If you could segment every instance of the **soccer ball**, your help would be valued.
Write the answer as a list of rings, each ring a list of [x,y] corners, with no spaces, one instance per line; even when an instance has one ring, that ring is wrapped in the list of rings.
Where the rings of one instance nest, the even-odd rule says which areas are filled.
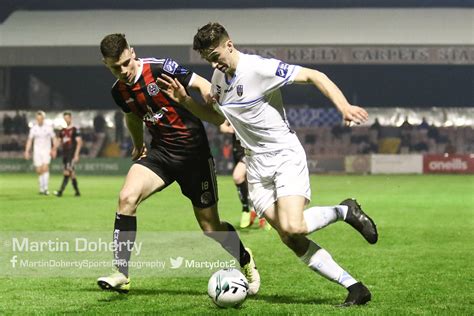
[[[245,300],[247,296],[249,287],[246,277],[237,269],[230,268],[228,269],[222,269],[214,273],[209,280],[208,285],[208,294],[216,305],[223,308],[234,307],[240,306]]]

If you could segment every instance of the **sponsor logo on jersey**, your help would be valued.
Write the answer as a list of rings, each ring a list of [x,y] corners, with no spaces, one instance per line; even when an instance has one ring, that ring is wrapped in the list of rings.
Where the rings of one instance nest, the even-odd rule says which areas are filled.
[[[163,70],[173,75],[178,67],[178,63],[171,59],[166,59],[165,63],[163,65]]]
[[[158,86],[155,82],[153,82],[147,85],[147,91],[150,96],[156,96],[158,94],[160,90]],[[133,102],[133,99],[132,100]]]
[[[243,85],[237,85],[237,94],[240,98],[243,94]]]
[[[155,125],[158,123],[158,122],[164,115],[168,110],[164,107],[162,107],[159,111],[155,112],[153,110],[148,104],[147,107],[147,113],[143,116],[143,120],[146,122],[149,122]]]
[[[221,95],[221,89],[222,91],[221,87],[222,86],[216,85],[217,95],[221,96],[219,95]]]
[[[133,103],[135,100],[132,98],[130,98],[125,101],[128,105],[128,103]]]
[[[289,65],[283,62],[280,62],[275,74],[280,77],[285,78],[287,75],[289,67]]]

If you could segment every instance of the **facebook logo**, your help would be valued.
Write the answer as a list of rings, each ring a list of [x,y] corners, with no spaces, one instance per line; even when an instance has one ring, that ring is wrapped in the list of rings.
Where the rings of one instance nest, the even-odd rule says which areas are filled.
[[[286,77],[288,72],[289,66],[289,65],[281,61],[276,71],[276,76],[278,76],[284,78]]]

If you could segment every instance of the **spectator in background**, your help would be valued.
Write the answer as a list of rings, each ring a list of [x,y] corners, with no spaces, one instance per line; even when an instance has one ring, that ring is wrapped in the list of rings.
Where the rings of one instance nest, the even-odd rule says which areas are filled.
[[[15,115],[13,119],[13,133],[18,134],[22,134],[24,131],[24,127],[23,129],[24,124],[23,123],[23,119],[18,110],[17,110]]]
[[[432,125],[431,124],[428,128],[427,136],[432,139],[436,141],[436,143],[445,142],[448,140],[444,141],[444,140],[442,141],[440,137],[438,128],[436,126]]]
[[[3,119],[3,131],[5,135],[11,135],[13,132],[13,119],[7,114],[6,113]]]
[[[94,131],[97,133],[105,133],[106,123],[104,116],[100,113],[99,113],[94,117],[93,121]]]
[[[23,134],[27,134],[29,132],[29,128],[28,121],[26,115],[26,113],[23,113],[21,117],[22,119],[22,126],[21,124],[22,131],[21,133]]]
[[[379,122],[378,118],[375,118],[374,122],[370,127],[369,129],[371,130],[375,130],[377,131],[377,135],[379,134],[381,127],[380,123]]]
[[[444,152],[444,153],[449,154],[456,154],[457,150],[455,146],[450,142],[449,141],[446,145]]]
[[[120,143],[123,141],[124,127],[124,116],[122,112],[122,111],[117,110],[114,114],[115,134],[115,142]]]
[[[335,125],[331,130],[332,133],[334,137],[340,139],[344,134],[348,134],[351,132],[351,128],[345,125]]]
[[[404,121],[400,127],[400,140],[401,138],[400,145],[402,147],[410,147],[412,143],[411,136],[412,126],[409,122],[408,120],[408,116],[406,116]]]
[[[418,127],[416,127],[420,130],[424,129],[428,130],[430,126],[427,121],[425,117],[424,118],[423,116],[422,121]]]

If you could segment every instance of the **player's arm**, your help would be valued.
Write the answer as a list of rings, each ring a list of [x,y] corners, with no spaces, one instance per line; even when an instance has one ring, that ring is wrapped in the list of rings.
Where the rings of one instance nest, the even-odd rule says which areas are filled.
[[[134,148],[132,152],[132,160],[136,160],[145,155],[146,155],[146,148],[143,141],[143,123],[141,119],[137,115],[132,112],[128,112],[130,113],[125,113],[125,122],[131,136],[133,144],[134,144]]]
[[[60,136],[55,136],[57,137],[53,138],[53,146],[52,150],[54,151],[52,157],[55,158],[57,157],[57,151],[61,143],[61,139],[62,140]],[[61,135],[61,131],[60,134],[58,135]]]
[[[226,133],[233,134],[234,132],[234,130],[230,123],[226,120],[219,126],[220,133]]]
[[[186,90],[182,84],[177,78],[173,78],[165,74],[161,74],[162,77],[157,79],[157,83],[159,83],[161,90],[176,102],[182,105],[192,113],[199,118],[214,124],[218,126],[224,122],[225,118],[215,111],[212,106],[212,98],[210,97],[211,85],[206,79],[194,73],[194,78],[189,86],[190,87],[200,92],[203,98],[208,103],[202,104],[195,101],[192,97],[187,94]]]
[[[344,121],[347,123],[353,122],[357,124],[360,124],[364,122],[368,119],[368,114],[366,110],[360,107],[351,105],[347,100],[339,88],[323,73],[316,70],[302,67],[295,77],[293,82],[300,83],[312,84],[318,88],[326,97],[330,99],[337,109],[342,113]]]
[[[56,138],[56,136],[52,136],[54,137],[51,137],[51,148],[50,155],[52,159],[55,159],[57,155]]]
[[[56,138],[57,138],[56,133],[55,133],[53,128],[51,128],[50,138],[51,144],[51,148],[50,155],[52,159],[55,159],[57,155],[57,148],[58,144]]]
[[[80,152],[83,143],[82,138],[81,136],[77,136],[75,137],[76,143],[76,147],[73,160],[74,160],[75,163],[79,162]]]

